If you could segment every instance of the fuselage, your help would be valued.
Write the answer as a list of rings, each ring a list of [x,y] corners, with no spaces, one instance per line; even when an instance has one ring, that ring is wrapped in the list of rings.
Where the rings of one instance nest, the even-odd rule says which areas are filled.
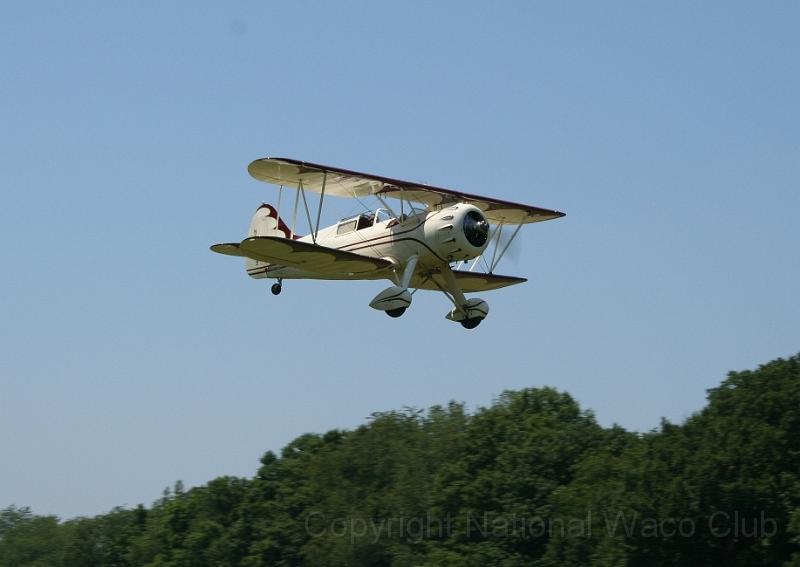
[[[397,274],[412,257],[416,257],[418,269],[435,269],[445,263],[471,259],[480,255],[488,243],[488,225],[479,209],[473,205],[465,203],[457,203],[431,211],[417,211],[412,214],[394,218],[384,209],[343,219],[336,224],[319,230],[316,235],[310,234],[296,239],[301,241],[372,257],[390,260],[396,269],[374,275],[374,279],[395,279]],[[249,260],[247,272],[254,278],[281,278],[336,279],[306,271]]]

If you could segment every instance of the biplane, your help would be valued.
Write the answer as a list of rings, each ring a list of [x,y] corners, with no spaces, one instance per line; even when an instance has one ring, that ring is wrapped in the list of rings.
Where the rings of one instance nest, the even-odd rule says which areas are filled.
[[[411,306],[413,294],[419,289],[441,291],[454,305],[445,317],[469,329],[475,328],[488,315],[489,307],[485,300],[475,297],[467,299],[464,294],[488,291],[525,282],[526,278],[494,274],[495,269],[523,225],[563,217],[562,212],[401,180],[285,158],[267,158],[254,160],[247,168],[252,178],[279,186],[277,206],[262,204],[252,217],[247,238],[239,242],[215,244],[210,249],[217,253],[245,258],[246,272],[255,279],[269,278],[277,280],[270,289],[274,295],[281,294],[283,280],[296,279],[344,280],[388,280],[393,284],[376,295],[368,305],[393,317],[400,317]],[[334,225],[320,228],[324,199],[329,196],[357,199],[374,198],[379,205],[374,209],[341,219]],[[297,216],[304,212],[309,232],[304,235],[297,234]],[[309,208],[309,193],[318,194],[316,212]],[[288,225],[281,215],[282,205],[292,216]],[[478,270],[481,262],[485,271]]]

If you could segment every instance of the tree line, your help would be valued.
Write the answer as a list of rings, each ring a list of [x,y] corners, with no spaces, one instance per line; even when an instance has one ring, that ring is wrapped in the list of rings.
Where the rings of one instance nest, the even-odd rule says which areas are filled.
[[[661,427],[642,435],[617,426],[603,427],[568,394],[547,387],[503,392],[490,405],[468,413],[463,404],[377,413],[358,429],[301,435],[277,454],[267,451],[254,478],[221,477],[188,491],[178,482],[149,507],[116,508],[105,514],[62,521],[13,506],[0,511],[0,567],[145,566],[155,567],[331,565],[419,566],[694,565],[800,565],[800,356],[774,360],[752,371],[731,372],[719,386],[708,391],[707,406],[678,425],[662,419]]]

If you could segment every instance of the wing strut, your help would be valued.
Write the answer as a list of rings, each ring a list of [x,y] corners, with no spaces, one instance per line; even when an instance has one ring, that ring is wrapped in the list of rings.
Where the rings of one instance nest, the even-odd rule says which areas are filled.
[[[322,207],[325,194],[327,175],[327,171],[323,171],[323,179],[318,208],[317,214],[316,225],[314,231],[314,235],[313,239],[315,243],[318,234],[321,214]]]
[[[300,193],[299,188],[296,194],[293,211],[292,221],[292,225],[290,233],[290,239],[294,239],[297,217],[298,206],[299,204]]]
[[[316,244],[316,235],[313,230],[313,225],[312,223],[307,201],[305,194],[304,188],[301,180],[300,185],[299,183],[298,191],[302,197],[305,210],[309,227],[309,231],[311,232],[312,240],[313,243]]]
[[[500,237],[501,237],[504,224],[502,221],[498,226],[493,236],[494,244],[494,248],[491,261],[488,267],[488,273],[492,273],[493,269],[496,265],[495,260],[499,246]]]
[[[280,185],[279,190],[276,212],[276,215],[277,219],[280,219],[281,202],[282,200],[283,185]]]
[[[489,272],[491,274],[496,267],[499,263],[505,253],[517,235],[523,224],[518,224],[511,237],[506,243],[496,260],[496,262],[493,258],[492,266],[491,264]],[[499,236],[497,241],[496,246],[499,246]]]
[[[316,224],[313,224],[306,196],[306,192],[302,180],[298,181],[297,196],[295,200],[295,208],[293,216],[293,221],[292,236],[294,232],[294,226],[296,222],[296,218],[299,198],[302,197],[304,207],[313,244],[316,244],[320,223],[322,209],[324,200],[327,176],[327,172],[323,172],[323,179],[316,218]]]

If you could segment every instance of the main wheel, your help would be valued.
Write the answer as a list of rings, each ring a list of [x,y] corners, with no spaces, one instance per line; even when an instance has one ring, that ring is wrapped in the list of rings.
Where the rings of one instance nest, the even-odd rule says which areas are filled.
[[[401,308],[390,309],[385,311],[385,313],[389,316],[393,318],[397,318],[403,315],[405,312],[407,308],[405,307],[399,307]]]
[[[271,286],[271,293],[274,295],[278,295],[281,293],[282,289],[282,285],[280,283],[276,283]]]
[[[484,318],[478,317],[474,317],[472,318],[465,319],[460,322],[463,327],[467,329],[473,329],[479,325]]]

